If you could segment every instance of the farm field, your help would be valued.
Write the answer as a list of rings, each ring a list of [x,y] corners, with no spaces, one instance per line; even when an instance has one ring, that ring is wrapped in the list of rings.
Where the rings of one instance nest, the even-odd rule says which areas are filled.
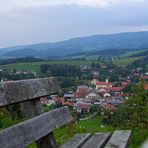
[[[37,76],[40,76],[40,66],[43,64],[52,64],[50,65],[57,64],[57,65],[64,64],[76,66],[85,65],[85,64],[87,65],[91,65],[93,63],[100,63],[98,64],[102,63],[102,62],[95,59],[83,60],[74,60],[70,59],[68,60],[54,60],[50,61],[34,62],[23,62],[4,65],[1,65],[0,68],[14,69],[18,70],[35,71],[37,74]],[[113,64],[115,64],[115,65],[124,67],[133,62],[142,58],[143,57],[128,57],[124,58],[121,58],[113,60]]]
[[[116,64],[114,65],[125,67],[129,64],[137,60],[142,59],[142,57],[128,57],[126,58],[121,58],[113,60],[113,64]]]
[[[3,67],[10,69],[25,70],[29,70],[29,71],[33,70],[33,71],[37,72],[37,75],[40,75],[40,66],[43,64],[52,64],[50,65],[57,64],[57,65],[64,64],[76,66],[85,65],[85,64],[90,65],[92,63],[101,63],[100,61],[94,60],[54,60],[52,61],[35,62],[31,62],[17,63],[16,63],[5,65],[0,66]]]
[[[129,51],[124,54],[123,54],[119,57],[124,58],[125,58],[136,54],[141,53],[147,50],[140,50],[138,51]]]

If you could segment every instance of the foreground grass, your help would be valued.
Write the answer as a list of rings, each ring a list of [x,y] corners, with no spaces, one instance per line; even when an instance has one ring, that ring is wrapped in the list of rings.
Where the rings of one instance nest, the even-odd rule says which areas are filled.
[[[94,118],[83,121],[78,121],[75,125],[73,124],[69,124],[69,125],[55,131],[55,136],[57,140],[59,146],[60,145],[64,143],[70,139],[74,134],[81,133],[89,133],[106,132],[112,132],[116,130],[123,130],[125,129],[116,128],[110,127],[112,126],[102,125],[100,116],[99,116],[94,117]],[[148,130],[144,129],[144,130],[137,129],[133,129],[132,132],[132,136],[128,147],[131,148],[136,148],[140,147],[143,142],[145,141],[148,136]]]
[[[77,123],[70,123],[67,125],[54,131],[54,134],[57,141],[58,145],[61,145],[67,141],[76,134],[81,133],[90,133],[105,132],[112,132],[116,130],[123,130],[125,129],[115,128],[107,125],[103,125],[101,121],[101,118],[98,114],[97,116],[91,119],[89,119],[81,121],[77,121]],[[132,135],[128,148],[136,148],[140,147],[140,146],[148,137],[148,130],[146,129],[141,130],[139,129],[133,129],[132,131]],[[35,143],[29,145],[25,148],[37,148]],[[2,127],[5,128],[11,126],[10,124],[6,124],[6,127]],[[11,121],[11,124],[16,124],[15,122],[13,123]]]
[[[79,120],[76,126],[78,126],[80,128],[84,129],[89,132],[92,133],[100,132],[113,131],[114,129],[114,128],[109,126],[103,125],[101,121],[101,117],[97,115],[96,117],[86,120],[80,121]]]

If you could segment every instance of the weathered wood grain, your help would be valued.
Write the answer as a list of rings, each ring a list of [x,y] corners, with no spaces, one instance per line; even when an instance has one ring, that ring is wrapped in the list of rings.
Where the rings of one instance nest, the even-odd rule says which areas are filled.
[[[66,143],[65,144],[60,147],[62,148],[80,148],[91,136],[91,134],[89,133],[87,134],[77,134]]]
[[[40,115],[24,122],[11,127],[3,130],[0,133],[0,148],[22,148],[31,143],[38,140],[43,137],[44,137],[53,131],[53,130],[58,128],[62,126],[71,121],[71,116],[69,112],[67,107],[63,107],[58,109],[57,109]]]
[[[106,148],[126,148],[131,135],[131,131],[129,130],[124,130],[122,131],[115,131],[113,134],[105,147]]]
[[[109,139],[111,135],[111,133],[97,133],[91,137],[82,147],[83,148],[103,148],[105,146]]]
[[[10,105],[16,103],[22,102],[28,100],[38,98],[42,96],[45,96],[56,93],[59,91],[58,82],[56,78],[50,77],[52,78],[44,78],[34,79],[26,80],[14,81],[4,82],[0,83],[0,107]]]

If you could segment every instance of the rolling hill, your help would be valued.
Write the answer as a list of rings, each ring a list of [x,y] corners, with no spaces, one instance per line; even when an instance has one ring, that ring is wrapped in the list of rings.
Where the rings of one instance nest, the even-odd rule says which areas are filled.
[[[14,58],[22,57],[31,56],[43,58],[53,58],[70,56],[75,55],[90,54],[88,55],[95,54],[99,55],[116,56],[126,53],[128,51],[130,51],[148,49],[148,31],[144,31],[146,32],[135,32],[123,33],[104,35],[96,35],[85,37],[75,38],[68,40],[52,43],[41,43],[30,45],[22,46],[18,46],[6,48],[2,48],[0,49],[0,53],[2,57],[16,57]]]

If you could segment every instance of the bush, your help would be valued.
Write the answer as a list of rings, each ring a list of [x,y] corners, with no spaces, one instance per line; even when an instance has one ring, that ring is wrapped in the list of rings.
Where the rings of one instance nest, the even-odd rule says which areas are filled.
[[[16,120],[12,120],[8,114],[6,110],[0,109],[0,130],[11,126],[17,123],[19,122]]]
[[[148,91],[144,90],[143,85],[144,87],[144,83],[143,82],[139,82],[141,83],[135,85],[133,88],[133,92],[134,92],[132,96],[127,100],[117,109],[111,114],[107,113],[107,116],[104,117],[108,117],[103,119],[104,123],[112,125],[116,127],[132,128],[137,129],[142,129],[147,128],[148,122]]]

